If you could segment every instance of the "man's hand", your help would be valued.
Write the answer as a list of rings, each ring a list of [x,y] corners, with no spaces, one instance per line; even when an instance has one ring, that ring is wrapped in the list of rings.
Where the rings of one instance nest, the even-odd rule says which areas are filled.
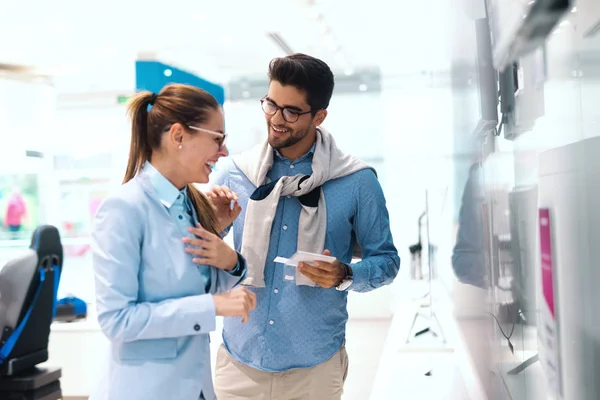
[[[229,227],[239,215],[242,209],[238,203],[238,195],[226,186],[216,186],[213,187],[212,191],[205,193],[206,195],[211,201],[215,207],[220,230],[222,231]],[[233,210],[231,207],[232,200],[234,204]]]
[[[188,228],[188,231],[196,236],[196,238],[184,237],[181,240],[187,245],[184,250],[188,253],[196,256],[193,260],[194,263],[205,265],[210,265],[223,270],[230,271],[236,267],[238,262],[238,254],[228,244],[224,242],[222,238],[207,231],[199,225],[195,228]]]
[[[330,263],[320,261],[316,261],[310,265],[303,262],[299,263],[298,268],[300,272],[321,287],[329,289],[338,285],[344,278],[346,274],[346,270],[343,264],[341,264],[337,258],[334,262]],[[331,254],[327,249],[323,253],[324,255],[331,256]]]

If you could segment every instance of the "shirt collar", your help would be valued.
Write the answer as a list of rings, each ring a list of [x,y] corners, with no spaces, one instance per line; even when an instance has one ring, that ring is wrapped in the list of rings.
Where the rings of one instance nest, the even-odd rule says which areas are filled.
[[[150,162],[146,162],[142,170],[142,172],[148,176],[150,182],[155,190],[158,197],[162,204],[170,209],[178,198],[185,199],[186,196],[185,189],[179,190],[155,168]]]
[[[312,147],[310,148],[308,152],[293,162],[296,162],[301,161],[313,155],[316,148],[316,143],[313,143]],[[289,160],[281,154],[276,148],[274,152],[276,158],[280,160]]]

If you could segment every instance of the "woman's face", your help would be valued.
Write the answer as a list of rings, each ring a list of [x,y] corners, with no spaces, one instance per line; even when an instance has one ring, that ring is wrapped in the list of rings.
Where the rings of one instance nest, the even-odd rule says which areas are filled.
[[[220,109],[216,109],[208,112],[207,118],[205,122],[201,124],[194,124],[192,128],[188,127],[184,127],[185,132],[181,137],[181,141],[178,148],[180,168],[187,181],[195,183],[208,183],[210,174],[212,171],[211,167],[217,162],[220,157],[224,157],[228,155],[228,151],[226,145],[221,145],[225,139],[224,130],[224,120],[223,115]]]

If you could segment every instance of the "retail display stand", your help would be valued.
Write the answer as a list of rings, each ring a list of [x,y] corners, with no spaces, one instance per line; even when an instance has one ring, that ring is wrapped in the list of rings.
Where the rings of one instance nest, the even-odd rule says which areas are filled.
[[[432,293],[432,279],[433,275],[432,254],[432,247],[430,241],[430,235],[429,220],[430,216],[429,207],[428,190],[425,193],[425,211],[419,218],[419,243],[410,247],[413,262],[419,261],[418,267],[420,271],[422,256],[422,248],[427,249],[427,255],[426,260],[428,268],[428,274],[427,279],[428,287],[428,291],[422,299],[414,315],[407,335],[406,344],[410,343],[412,339],[426,334],[430,334],[435,337],[441,340],[444,345],[447,342],[441,325],[434,309],[434,303]],[[427,326],[414,333],[415,326],[419,317],[427,321]],[[423,216],[425,219],[425,244],[421,243],[423,235],[421,233]]]

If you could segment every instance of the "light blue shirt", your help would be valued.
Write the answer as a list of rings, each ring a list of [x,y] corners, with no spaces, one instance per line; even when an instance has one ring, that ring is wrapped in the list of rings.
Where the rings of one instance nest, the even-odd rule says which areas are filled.
[[[240,256],[239,265],[233,273],[193,263],[193,256],[184,252],[183,232],[198,220],[187,210],[185,196],[148,163],[140,174],[122,186],[102,203],[97,212],[92,236],[93,260],[96,289],[96,303],[99,325],[110,342],[110,355],[99,385],[91,400],[167,399],[197,400],[201,393],[208,400],[215,398],[212,382],[208,333],[216,329],[215,310],[212,294],[227,292],[244,278],[246,269],[244,259]]]
[[[160,201],[166,208],[173,222],[178,226],[182,236],[194,238],[194,235],[187,231],[189,228],[194,226],[194,221],[198,221],[198,217],[185,188],[179,190],[167,179],[151,164],[147,162],[144,167],[144,171],[148,176],[151,183]],[[210,267],[206,265],[196,264],[197,268],[205,282],[204,288],[210,288]],[[235,276],[240,276],[242,264],[238,263],[235,269],[229,273]],[[221,233],[222,237],[228,231]]]
[[[144,167],[145,173],[147,173],[151,183],[155,190],[158,197],[167,210],[172,220],[178,227],[182,237],[192,237],[195,236],[186,230],[193,225],[193,221],[198,219],[191,204],[185,188],[179,190],[154,167],[148,162]],[[196,264],[204,283],[203,287],[208,289],[210,285],[210,271],[208,266]]]
[[[280,198],[272,227],[265,271],[265,288],[251,288],[257,294],[257,306],[245,324],[233,318],[225,318],[223,335],[224,345],[233,358],[256,369],[269,372],[279,372],[297,368],[313,367],[327,360],[339,350],[345,341],[345,330],[347,319],[347,292],[306,286],[296,286],[295,282],[283,279],[287,273],[282,266],[273,262],[276,256],[289,257],[296,252],[299,217],[302,208],[298,198],[290,196]],[[352,265],[354,282],[349,290],[366,292],[391,283],[398,273],[400,260],[392,239],[384,195],[376,176],[372,170],[362,170],[351,175],[325,183],[323,189],[327,207],[327,227],[325,247],[342,262],[351,263],[355,239],[363,248],[363,260]],[[238,194],[242,208],[246,211],[249,198],[256,188],[234,164],[231,159],[221,159],[211,177],[212,184],[226,185]],[[268,177],[273,181],[287,175],[311,174],[313,150],[293,163],[276,153],[274,163]],[[244,211],[233,224],[235,248],[241,250],[245,215]]]

